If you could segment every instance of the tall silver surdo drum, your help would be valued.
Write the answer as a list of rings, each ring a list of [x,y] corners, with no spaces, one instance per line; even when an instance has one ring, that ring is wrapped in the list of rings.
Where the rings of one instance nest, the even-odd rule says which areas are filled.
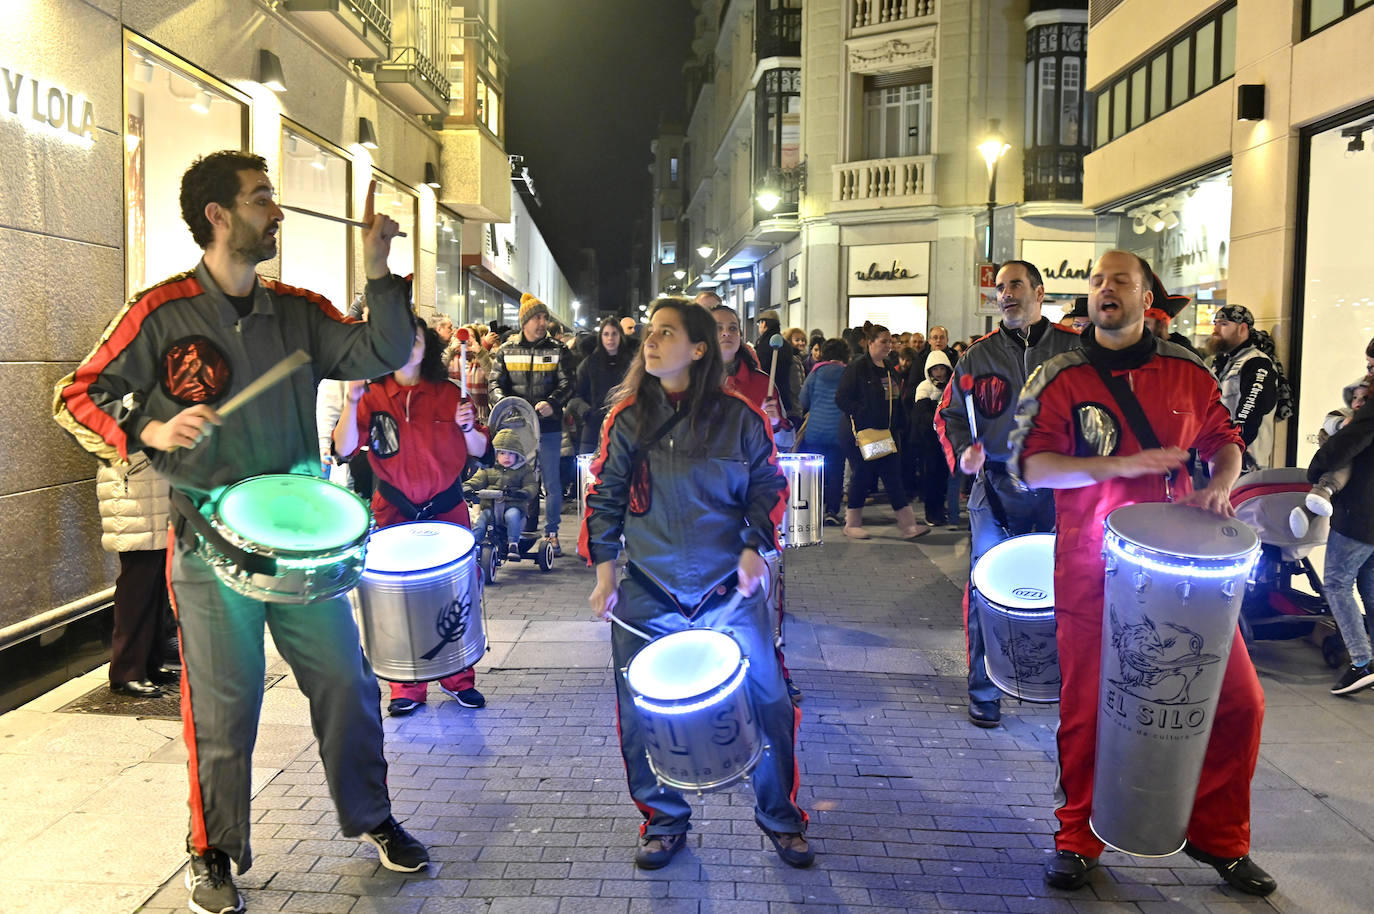
[[[823,457],[817,454],[789,453],[778,455],[779,465],[787,480],[789,492],[780,529],[780,540],[784,549],[823,544]]]
[[[590,468],[595,455],[591,453],[575,455],[577,483],[577,506],[578,510],[577,521],[579,528],[586,515],[586,495],[592,481]]]
[[[366,563],[354,600],[364,652],[378,675],[392,681],[413,682],[437,680],[470,667],[484,654],[487,644],[483,626],[481,581],[472,532],[457,524],[434,521],[418,521],[376,529],[369,538]]]
[[[764,744],[751,708],[746,682],[748,661],[739,642],[729,634],[708,628],[694,628],[667,634],[653,640],[633,656],[624,673],[643,727],[648,763],[662,785],[701,792],[729,786],[748,774],[760,757]]]
[[[1107,845],[1138,856],[1164,856],[1178,851],[1183,846],[1250,569],[1260,549],[1258,538],[1246,524],[1185,505],[1155,503],[1126,506],[1109,513],[1105,523],[1104,553],[1106,569],[1094,791],[1090,824],[1095,834]]]
[[[1004,539],[982,555],[973,570],[971,598],[980,620],[986,644],[985,661],[989,679],[1003,691],[1019,699],[1036,702],[1058,702],[1061,682],[1054,612],[1054,533],[1033,533]]]

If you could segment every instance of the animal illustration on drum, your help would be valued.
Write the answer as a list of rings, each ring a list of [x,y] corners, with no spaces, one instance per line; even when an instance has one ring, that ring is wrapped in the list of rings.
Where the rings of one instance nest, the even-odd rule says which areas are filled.
[[[1182,705],[1195,703],[1190,696],[1191,686],[1207,667],[1222,659],[1219,655],[1203,652],[1205,642],[1202,636],[1187,627],[1169,622],[1164,623],[1164,627],[1178,633],[1165,638],[1150,616],[1142,615],[1140,622],[1122,623],[1113,604],[1109,613],[1112,628],[1111,645],[1116,651],[1120,666],[1120,678],[1111,678],[1111,683],[1121,691],[1153,703]],[[1180,644],[1180,637],[1187,643]]]
[[[1013,665],[1018,682],[1044,685],[1056,684],[1060,682],[1057,645],[1052,638],[1037,638],[1026,632],[1014,632],[1009,641],[1000,643],[1001,654]]]

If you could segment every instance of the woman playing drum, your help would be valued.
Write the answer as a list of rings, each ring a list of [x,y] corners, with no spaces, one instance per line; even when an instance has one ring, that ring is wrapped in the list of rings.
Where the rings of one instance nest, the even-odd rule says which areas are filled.
[[[786,488],[762,411],[739,395],[722,390],[722,362],[715,321],[707,310],[683,299],[661,299],[654,304],[642,345],[604,424],[592,474],[579,551],[596,568],[597,582],[589,601],[596,616],[608,620],[612,614],[655,637],[692,627],[730,630],[749,658],[746,683],[757,724],[769,746],[752,775],[757,800],[755,819],[788,865],[807,866],[815,858],[803,835],[808,817],[796,804],[799,775],[795,760],[795,732],[801,715],[790,702],[775,651],[762,584],[766,575],[766,556],[777,550],[776,527],[783,513]],[[619,730],[631,795],[645,819],[635,863],[646,870],[665,866],[685,842],[691,809],[681,792],[660,785],[646,757],[644,729],[623,676],[616,675]],[[611,634],[615,669],[624,669],[645,641],[617,627]],[[623,545],[628,561],[625,575],[617,584],[615,564]],[[735,588],[745,596],[741,602],[730,599]]]
[[[416,318],[414,343],[407,363],[375,383],[350,382],[345,407],[333,432],[336,452],[345,458],[354,455],[365,436],[369,444],[368,459],[378,481],[371,505],[378,528],[417,519],[443,521],[471,526],[462,490],[462,474],[469,455],[481,457],[489,451],[488,431],[477,423],[473,403],[461,400],[458,386],[449,381],[441,359],[443,345],[436,332]],[[410,714],[426,701],[427,683],[391,683],[388,713],[395,717]],[[465,707],[482,707],[486,700],[475,687],[475,673],[469,668],[439,681],[442,689]]]

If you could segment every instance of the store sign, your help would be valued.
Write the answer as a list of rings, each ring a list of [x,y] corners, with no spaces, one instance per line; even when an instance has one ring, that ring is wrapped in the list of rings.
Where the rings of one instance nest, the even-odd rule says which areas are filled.
[[[848,293],[854,295],[927,294],[929,286],[929,243],[903,243],[895,244],[852,246],[848,248],[849,275]]]
[[[93,103],[80,94],[75,94],[59,86],[46,83],[7,67],[0,67],[0,74],[5,92],[5,111],[17,118],[28,128],[60,133],[85,142],[92,142],[95,123]]]
[[[746,267],[744,268],[732,268],[729,272],[729,280],[732,285],[748,285],[754,283],[754,271],[752,267]]]
[[[803,294],[804,278],[802,274],[801,253],[788,258],[786,265],[787,276],[786,281],[786,300],[790,302],[802,300]]]
[[[1087,293],[1088,281],[1096,251],[1095,242],[1038,241],[1026,240],[1022,242],[1021,258],[1035,265],[1040,272],[1044,281],[1046,293],[1050,295],[1083,295]]]
[[[1000,314],[995,285],[995,280],[997,269],[996,265],[989,263],[975,264],[975,282],[978,289],[978,302],[977,313],[995,315]]]

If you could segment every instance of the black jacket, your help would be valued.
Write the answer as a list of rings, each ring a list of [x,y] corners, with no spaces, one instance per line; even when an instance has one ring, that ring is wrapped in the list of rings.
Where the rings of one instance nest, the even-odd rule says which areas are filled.
[[[595,450],[601,425],[605,416],[607,400],[612,389],[623,380],[633,355],[623,344],[615,356],[610,356],[600,345],[578,368],[575,387],[575,396],[587,405],[588,411],[584,417],[580,438],[581,446],[580,453],[587,453]]]
[[[1308,471],[1308,479],[1315,483],[1323,473],[1348,465],[1351,469],[1351,479],[1333,498],[1332,528],[1346,537],[1367,544],[1374,544],[1374,409],[1367,403],[1354,413],[1348,424],[1329,439],[1314,456]]]
[[[898,400],[901,388],[900,380],[894,369],[877,367],[869,356],[865,355],[849,364],[840,379],[835,398],[836,403],[858,430],[890,428],[895,435],[907,426],[905,411]],[[842,423],[842,438],[852,440],[853,433],[848,420]],[[881,381],[885,376],[888,380],[888,389],[892,398],[890,405]]]
[[[549,334],[531,344],[518,331],[497,350],[489,380],[488,396],[492,406],[506,396],[518,396],[535,406],[543,400],[553,408],[551,416],[539,418],[542,433],[562,430],[562,410],[572,396],[573,376],[570,351]]]

